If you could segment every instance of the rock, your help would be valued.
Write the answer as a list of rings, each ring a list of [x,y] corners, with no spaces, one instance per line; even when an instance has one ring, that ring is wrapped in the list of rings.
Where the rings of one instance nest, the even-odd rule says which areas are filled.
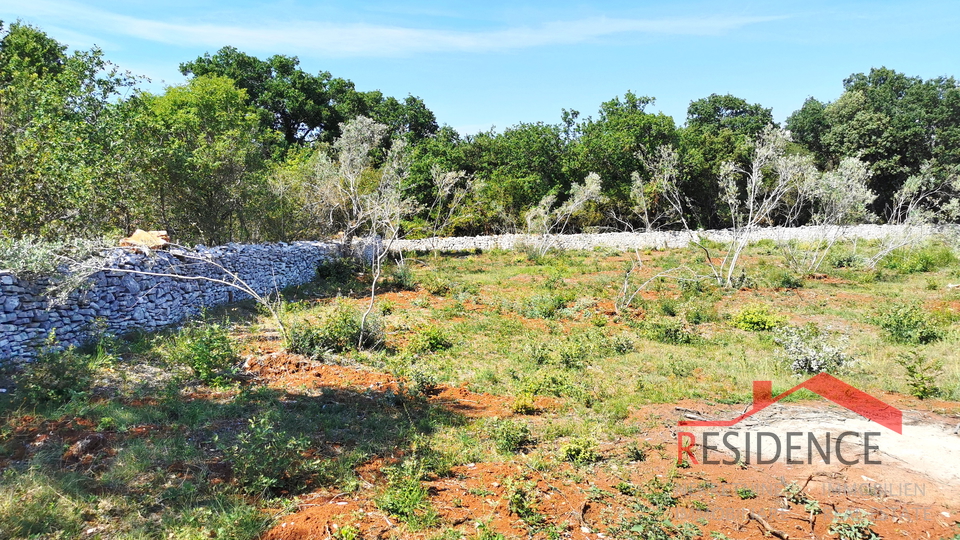
[[[141,289],[135,278],[134,279],[132,275],[128,274],[121,279],[121,285],[126,289],[128,293],[134,295],[139,293]]]
[[[20,306],[21,302],[18,296],[10,296],[5,299],[3,303],[3,307],[4,311],[8,312],[12,312]]]

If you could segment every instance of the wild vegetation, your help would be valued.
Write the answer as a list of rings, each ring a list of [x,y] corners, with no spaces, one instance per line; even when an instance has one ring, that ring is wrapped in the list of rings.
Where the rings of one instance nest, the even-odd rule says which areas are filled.
[[[960,292],[942,285],[960,279],[960,262],[937,242],[896,252],[877,269],[848,265],[851,256],[875,246],[840,242],[821,276],[796,275],[786,288],[787,257],[768,242],[747,245],[741,254],[745,278],[742,288],[719,288],[697,248],[640,252],[641,268],[634,267],[637,255],[608,251],[499,251],[469,254],[408,254],[401,268],[391,264],[366,330],[360,330],[371,276],[345,262],[325,264],[316,283],[285,291],[281,315],[291,332],[281,342],[273,316],[238,306],[210,314],[205,322],[154,336],[104,336],[89,350],[50,351],[15,377],[14,391],[2,395],[0,538],[73,536],[89,530],[104,538],[255,538],[321,493],[334,494],[369,510],[336,521],[340,537],[361,538],[385,518],[401,533],[448,538],[559,534],[581,524],[549,511],[551,486],[566,485],[564,493],[623,511],[591,516],[591,530],[625,538],[739,537],[708,512],[723,505],[766,507],[780,498],[742,486],[718,498],[699,472],[677,467],[670,450],[650,435],[677,419],[645,408],[691,399],[703,403],[749,404],[751,381],[772,379],[775,395],[819,370],[833,373],[859,388],[918,408],[931,401],[947,411],[960,399],[960,375],[954,354],[960,335]],[[810,508],[830,502],[839,515],[819,521],[821,533],[846,537],[880,529],[854,501],[817,500],[794,487],[790,496]],[[487,466],[497,468],[452,502],[431,488]],[[624,278],[652,283],[619,312],[614,306]],[[687,266],[701,281],[678,281],[653,277],[676,266]],[[670,518],[682,510],[700,512],[701,520]],[[613,474],[607,489],[584,479]],[[471,392],[462,402],[452,390],[465,387]],[[454,511],[471,515],[466,523],[450,517]],[[516,522],[492,521],[502,511]],[[938,261],[918,271],[916,260]],[[370,382],[336,383],[347,376]]]
[[[116,68],[98,49],[71,52],[41,30],[19,20],[2,28],[0,47],[0,209],[7,218],[0,222],[0,236],[10,239],[93,237],[131,233],[134,228],[167,229],[179,244],[303,239],[331,233],[366,234],[376,225],[362,219],[378,207],[367,200],[385,180],[402,205],[397,229],[406,237],[524,231],[535,233],[594,230],[733,227],[743,231],[771,224],[820,224],[831,226],[874,220],[885,222],[956,221],[959,211],[957,178],[960,88],[954,78],[919,79],[882,67],[848,77],[838,101],[826,104],[812,98],[778,127],[769,109],[726,94],[692,100],[683,126],[664,114],[649,112],[655,99],[629,92],[601,104],[595,117],[564,109],[559,123],[521,123],[499,131],[461,134],[441,124],[418,97],[396,99],[375,91],[360,91],[349,81],[326,73],[303,72],[296,57],[276,55],[260,60],[228,46],[179,66],[188,81],[155,94],[140,89],[141,80]],[[837,234],[826,234],[817,249],[793,261],[794,268],[816,270]],[[732,281],[737,250],[716,271],[721,281]]]
[[[461,254],[374,252],[368,264],[339,259],[319,267],[316,281],[255,304],[229,306],[178,329],[155,335],[99,336],[88,349],[58,348],[54,333],[38,359],[0,377],[0,538],[258,538],[299,510],[341,504],[351,511],[323,517],[322,537],[357,539],[391,531],[437,539],[561,538],[576,530],[622,538],[741,538],[746,533],[709,512],[792,502],[814,533],[842,538],[870,538],[893,532],[894,523],[874,521],[853,496],[817,500],[794,482],[771,494],[741,486],[717,492],[727,477],[709,477],[674,459],[660,434],[676,428],[676,402],[687,399],[708,407],[750,404],[753,380],[771,380],[776,394],[814,373],[828,372],[897,404],[957,414],[960,295],[956,237],[920,238],[912,225],[958,221],[960,88],[953,78],[922,80],[881,67],[848,78],[836,103],[809,100],[780,127],[769,109],[726,94],[691,101],[684,126],[648,110],[655,100],[628,92],[602,104],[595,118],[565,109],[558,124],[533,123],[465,136],[439,123],[420,98],[391,98],[326,73],[306,74],[294,56],[259,59],[228,47],[180,65],[187,82],[154,94],[138,89],[138,78],[120,72],[97,50],[71,52],[43,31],[18,21],[4,28],[0,51],[0,267],[29,277],[51,273],[64,263],[80,265],[104,243],[66,238],[116,237],[137,227],[168,230],[179,243],[310,239],[338,233],[345,242],[367,235],[384,239],[512,231],[531,232],[531,243],[514,251]],[[562,232],[674,228],[690,234],[690,248],[634,252],[556,250],[551,236]],[[874,221],[904,224],[903,235],[878,241],[844,240],[843,225]],[[818,237],[796,242],[756,241],[751,234],[762,226],[820,224]],[[697,236],[700,227],[730,227],[732,241],[723,244]],[[765,474],[741,462],[732,473],[755,480]],[[817,517],[830,505],[834,519]]]

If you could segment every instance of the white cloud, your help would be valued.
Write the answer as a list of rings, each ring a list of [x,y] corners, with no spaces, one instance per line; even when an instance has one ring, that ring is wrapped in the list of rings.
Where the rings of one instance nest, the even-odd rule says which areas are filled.
[[[169,44],[200,46],[215,48],[228,44],[256,50],[296,50],[303,55],[337,56],[401,56],[415,53],[445,51],[464,52],[500,51],[563,44],[573,44],[615,34],[634,33],[669,35],[722,35],[750,25],[782,19],[778,17],[715,16],[663,19],[631,19],[599,17],[483,31],[437,30],[368,24],[307,21],[264,23],[246,26],[204,23],[167,22],[123,15],[64,1],[36,0],[9,5],[9,0],[0,0],[0,5],[22,17],[41,17],[84,26],[86,33],[96,29],[107,33]]]

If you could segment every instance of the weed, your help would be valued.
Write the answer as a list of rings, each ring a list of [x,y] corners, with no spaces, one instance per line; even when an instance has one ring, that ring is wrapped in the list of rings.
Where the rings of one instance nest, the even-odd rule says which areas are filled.
[[[489,423],[489,433],[495,442],[499,451],[506,453],[515,453],[530,445],[533,442],[528,425],[523,421],[507,419],[495,419]]]
[[[536,483],[532,481],[527,481],[522,478],[506,478],[504,484],[509,512],[517,516],[530,526],[536,526],[541,524],[545,521],[545,517],[539,513],[538,507]]]
[[[661,319],[646,321],[643,327],[643,333],[645,337],[658,342],[670,344],[692,344],[700,341],[700,335],[684,321],[680,319]]]
[[[93,379],[93,370],[90,365],[90,358],[81,354],[73,347],[58,351],[54,335],[52,331],[45,344],[37,358],[23,365],[21,370],[14,375],[18,395],[29,403],[38,404],[48,403],[61,404],[71,400],[85,397]]]
[[[373,349],[383,343],[384,337],[381,321],[376,317],[368,317],[365,326],[361,328],[361,312],[344,300],[338,299],[317,325],[295,324],[290,330],[290,336],[287,348],[292,352],[314,357],[321,357],[330,352],[337,353],[355,349],[359,346]]]
[[[309,446],[309,440],[301,436],[292,435],[279,427],[279,415],[275,409],[271,409],[248,420],[248,429],[238,435],[234,444],[223,446],[222,449],[232,465],[234,476],[242,488],[252,494],[262,494],[283,489],[295,490],[300,488],[306,475],[310,473],[313,464],[302,455]]]
[[[925,399],[939,394],[940,390],[934,383],[936,376],[942,372],[943,366],[942,361],[930,361],[916,351],[912,351],[906,354],[901,354],[896,362],[906,370],[907,383],[911,390],[911,394],[919,399]]]
[[[957,262],[957,257],[948,246],[937,243],[932,243],[918,249],[898,249],[886,257],[883,264],[884,268],[903,274],[930,272]]]
[[[420,481],[422,474],[407,462],[400,466],[387,469],[388,485],[376,500],[378,508],[397,518],[402,520],[414,530],[434,526],[439,520],[439,516],[430,504],[427,490],[422,485]]]
[[[620,538],[627,538],[639,540],[672,540],[675,536],[675,528],[670,522],[648,514],[641,513],[634,517],[623,521],[615,527],[611,529],[612,536]]]
[[[638,462],[642,462],[646,461],[647,457],[646,451],[635,443],[631,443],[627,448],[626,455],[629,460]]]
[[[803,279],[790,271],[778,268],[767,272],[763,280],[769,287],[777,289],[795,289],[802,288],[804,284]]]
[[[239,358],[226,328],[217,323],[201,322],[188,325],[174,338],[166,353],[167,358],[174,364],[189,366],[195,375],[204,383],[217,386],[227,383],[236,371]]]
[[[913,304],[909,305],[900,305],[880,314],[876,320],[879,325],[885,332],[889,340],[899,343],[921,345],[938,341],[943,338],[944,332],[939,323],[934,316],[927,312],[919,305]]]
[[[874,523],[868,520],[866,512],[862,510],[858,509],[857,510],[834,513],[834,518],[828,529],[828,533],[837,535],[840,540],[880,540],[880,536],[871,529]]]
[[[640,489],[636,486],[629,482],[622,481],[617,484],[613,487],[623,495],[634,497],[640,494]]]
[[[536,414],[538,411],[536,407],[533,394],[529,393],[520,393],[516,397],[511,405],[511,411],[517,414],[529,415]]]
[[[785,317],[771,313],[768,306],[761,304],[754,304],[745,307],[731,318],[731,325],[737,328],[750,331],[771,331],[783,325],[786,321]]]
[[[407,346],[407,350],[415,354],[428,353],[446,350],[452,347],[453,343],[442,329],[436,326],[431,325],[420,329],[412,338]]]
[[[622,333],[610,338],[610,347],[618,354],[626,354],[633,351],[637,347],[633,336],[627,333]]]
[[[752,499],[756,498],[757,496],[756,492],[748,488],[736,488],[736,492],[739,498],[743,500]]]
[[[493,531],[487,523],[476,522],[475,524],[477,531],[476,540],[507,540],[503,534]]]
[[[552,319],[558,316],[559,312],[572,300],[572,293],[560,291],[546,294],[537,294],[524,300],[519,308],[519,313],[523,316],[529,318]]]
[[[835,372],[853,363],[854,359],[845,353],[846,338],[843,336],[835,337],[827,330],[820,329],[816,324],[811,323],[801,327],[783,327],[777,331],[775,340],[783,349],[792,371],[799,375],[825,372]]]
[[[597,444],[593,439],[576,437],[572,439],[566,444],[561,447],[560,451],[563,460],[571,462],[577,465],[584,465],[600,461],[602,457],[596,448]]]
[[[644,497],[652,504],[656,507],[661,510],[677,506],[679,501],[673,494],[674,484],[671,482],[662,482],[659,478],[655,477],[644,485],[642,492]]]

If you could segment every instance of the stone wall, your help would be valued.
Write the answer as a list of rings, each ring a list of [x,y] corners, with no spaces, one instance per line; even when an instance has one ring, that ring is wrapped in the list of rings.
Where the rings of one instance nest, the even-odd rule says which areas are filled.
[[[209,260],[234,273],[259,294],[311,281],[315,276],[318,264],[337,255],[339,246],[331,243],[298,242],[288,244],[228,245],[188,252],[177,248],[145,254],[119,249],[110,254],[106,269],[92,274],[85,287],[73,292],[62,302],[51,301],[46,294],[49,279],[28,280],[0,270],[0,364],[14,360],[31,358],[52,329],[62,344],[81,344],[88,340],[94,327],[117,334],[138,330],[152,331],[176,324],[208,307],[249,298],[248,294],[226,284],[213,282],[206,278],[233,281],[232,277]]]
[[[718,242],[729,242],[734,237],[731,230],[700,230],[692,235],[683,231],[626,232],[590,234],[551,235],[546,237],[534,235],[514,234],[468,237],[446,237],[417,240],[398,240],[393,243],[392,249],[396,251],[465,251],[497,249],[511,250],[524,245],[537,246],[546,241],[553,248],[579,250],[600,247],[619,250],[672,248],[685,247],[695,237],[701,237]],[[933,236],[938,234],[956,237],[959,229],[956,225],[938,226],[908,227],[893,225],[856,225],[842,228],[842,237],[870,240],[902,235],[917,237]],[[835,231],[819,227],[766,227],[755,230],[751,235],[751,241],[766,239],[778,241],[811,241]]]

